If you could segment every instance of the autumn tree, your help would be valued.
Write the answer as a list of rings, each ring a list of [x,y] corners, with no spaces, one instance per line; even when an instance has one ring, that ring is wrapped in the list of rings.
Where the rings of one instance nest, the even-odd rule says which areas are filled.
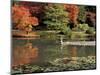
[[[68,14],[70,21],[71,26],[72,24],[71,28],[76,26],[77,25],[77,21],[78,17],[79,9],[77,5],[69,4],[65,4],[64,7],[66,10],[67,11],[69,12],[69,16]]]
[[[38,24],[38,18],[34,17],[32,17],[29,11],[30,10],[24,7],[25,6],[17,5],[15,4],[12,8],[12,20],[14,21],[12,21],[14,25],[14,27],[20,30],[26,31],[28,34],[31,30],[32,32],[32,26],[37,26]]]
[[[23,1],[18,4],[25,6],[24,7],[28,8],[31,14],[36,15],[42,13],[45,5],[45,3],[41,3],[33,2],[27,2]]]
[[[43,24],[41,24],[42,22],[42,18],[44,15],[43,10],[44,12],[44,8],[46,4],[47,3],[43,3],[33,2],[21,1],[19,4],[24,6],[25,8],[29,9],[30,12],[32,16],[36,16],[39,20],[39,25],[40,23],[42,27]]]
[[[44,14],[45,12],[44,20],[44,24],[46,24],[48,29],[53,30],[60,30],[62,32],[67,29],[68,19],[68,13],[64,10],[64,6],[61,4],[48,4],[48,6],[45,6],[45,9]]]

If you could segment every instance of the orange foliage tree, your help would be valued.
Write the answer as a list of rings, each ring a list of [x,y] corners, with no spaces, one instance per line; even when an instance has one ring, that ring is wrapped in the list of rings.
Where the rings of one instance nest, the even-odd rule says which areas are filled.
[[[34,2],[36,3],[32,2],[27,2],[24,1],[19,3],[21,5],[22,5],[30,10],[31,13],[36,15],[39,14],[45,10],[43,10],[45,5],[46,4],[40,3],[38,3]]]
[[[36,17],[32,17],[29,11],[29,9],[28,9],[23,6],[17,5],[15,4],[12,8],[12,20],[14,21],[12,21],[15,26],[14,27],[20,30],[23,30],[27,32],[28,34],[31,30],[32,32],[32,26],[37,26],[38,24],[38,18]]]
[[[19,5],[23,5],[24,7],[28,8],[30,12],[32,15],[33,16],[34,16],[38,17],[39,21],[39,24],[44,25],[40,23],[42,23],[42,19],[44,15],[44,12],[45,8],[43,8],[47,5],[44,3],[33,2],[29,2],[23,1],[19,3]]]
[[[78,15],[79,11],[79,7],[76,5],[71,4],[69,5],[70,4],[65,4],[64,7],[66,10],[67,11],[69,12],[70,23],[74,24],[73,25],[74,28],[77,24]]]

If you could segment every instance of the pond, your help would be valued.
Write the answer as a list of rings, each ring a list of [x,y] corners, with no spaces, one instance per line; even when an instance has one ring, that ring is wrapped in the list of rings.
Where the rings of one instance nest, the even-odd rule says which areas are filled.
[[[12,47],[12,72],[13,74],[22,73],[44,72],[59,71],[75,70],[86,69],[95,69],[96,67],[95,57],[96,55],[96,50],[95,46],[84,46],[68,45],[64,45],[64,46],[59,44],[59,39],[42,38],[28,39],[22,39],[18,38],[20,39],[13,38]],[[84,68],[80,67],[78,68],[74,68],[72,67],[76,65],[74,64],[80,64],[81,67],[81,63],[77,62],[81,60],[82,60],[83,63],[82,64],[83,66],[87,64],[86,61],[87,63],[88,58],[91,58],[88,60],[94,61],[93,63],[89,62],[88,61],[89,65],[90,66],[86,65],[88,66]],[[70,66],[68,64],[71,63],[74,65],[70,68],[70,67],[68,68],[67,66]],[[74,63],[71,62],[73,61]],[[67,63],[67,65],[66,67],[66,65]],[[92,68],[91,66],[92,64]],[[24,65],[24,69],[23,67]],[[94,59],[91,59],[92,58]]]

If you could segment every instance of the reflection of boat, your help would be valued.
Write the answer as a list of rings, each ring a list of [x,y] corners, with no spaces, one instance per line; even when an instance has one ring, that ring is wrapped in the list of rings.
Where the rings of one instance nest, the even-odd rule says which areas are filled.
[[[38,48],[36,47],[32,47],[32,43],[27,43],[26,45],[22,46],[16,46],[18,47],[14,48],[12,58],[12,67],[15,66],[22,65],[26,64],[31,63],[37,60],[38,54]]]

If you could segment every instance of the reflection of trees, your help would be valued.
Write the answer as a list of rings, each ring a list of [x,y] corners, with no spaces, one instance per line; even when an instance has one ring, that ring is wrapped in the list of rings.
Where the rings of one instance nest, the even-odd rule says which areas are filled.
[[[76,60],[77,55],[78,57],[77,52],[77,48],[78,47],[74,46],[70,48],[66,48],[69,50],[66,52],[68,52],[68,53],[65,54],[71,53],[68,55],[70,56],[66,55],[66,57],[71,57],[72,59],[70,60],[75,60],[72,62],[76,62],[77,58]],[[63,55],[64,51],[62,51],[64,48],[64,46],[62,44],[61,46],[60,50],[61,49]],[[70,51],[69,53],[68,51]],[[63,57],[63,56],[62,55],[62,57]]]
[[[24,65],[25,64],[31,63],[37,60],[38,54],[38,48],[37,47],[33,47],[32,44],[33,43],[28,43],[23,46],[18,46],[14,48],[12,58],[13,56],[12,61],[12,66]]]
[[[71,55],[72,53],[71,57],[72,56],[73,63],[77,63],[77,47],[75,46],[71,48]]]
[[[60,49],[62,52],[63,53],[65,51],[62,51],[67,49],[67,52],[70,51],[69,53],[71,54],[68,54],[72,57],[77,57],[77,48],[78,47],[74,46],[68,48],[68,45],[64,46],[63,44],[62,46],[61,44]],[[64,50],[64,48],[65,48],[65,49]]]
[[[76,57],[77,55],[77,47],[75,46],[71,48],[71,51],[72,57]]]

